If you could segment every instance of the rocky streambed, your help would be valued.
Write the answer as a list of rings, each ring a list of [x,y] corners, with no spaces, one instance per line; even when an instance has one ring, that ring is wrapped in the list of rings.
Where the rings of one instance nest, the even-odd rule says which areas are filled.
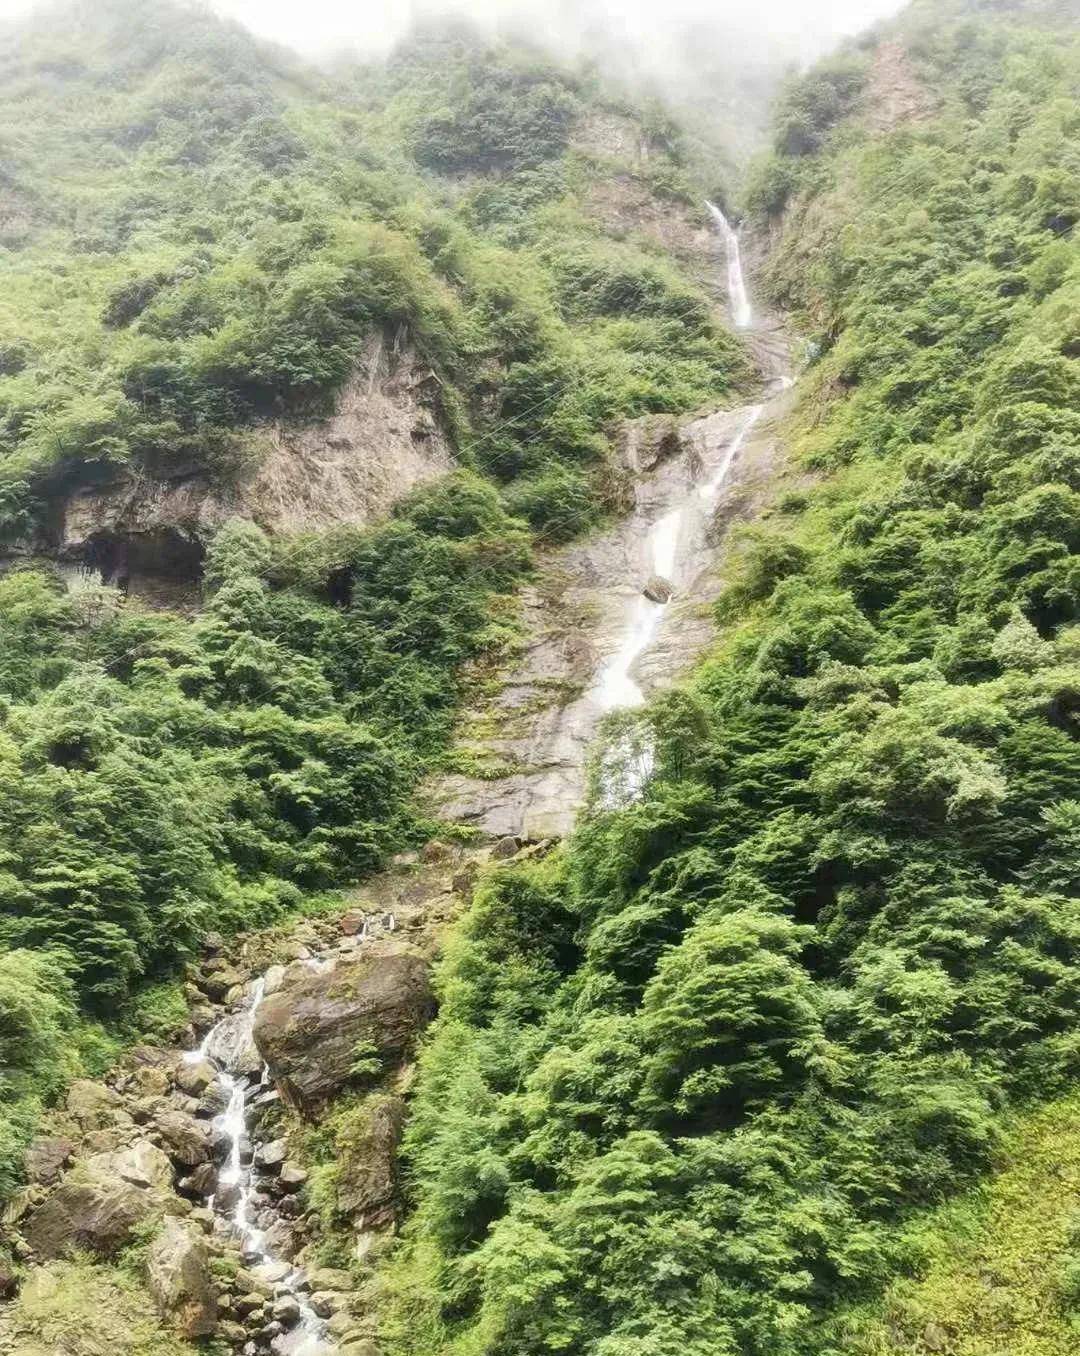
[[[355,1271],[319,1263],[324,1216],[311,1205],[307,1169],[296,1149],[303,1132],[339,1094],[355,1088],[358,1052],[366,1059],[367,1085],[378,1088],[368,1128],[337,1194],[355,1244],[351,1264],[394,1230],[397,1208],[396,1150],[404,1117],[403,1091],[415,1041],[435,1010],[428,976],[434,931],[457,909],[473,879],[476,855],[437,844],[366,885],[363,897],[331,919],[302,921],[286,932],[224,941],[211,935],[187,982],[193,1024],[174,1047],[138,1046],[105,1081],[77,1080],[26,1157],[28,1185],[9,1202],[2,1222],[31,1288],[49,1283],[53,1268],[82,1253],[109,1260],[142,1240],[145,1281],[160,1315],[188,1339],[212,1336],[242,1356],[373,1356],[373,1332],[357,1295]],[[38,1350],[21,1345],[17,1305],[0,1314],[0,1351]]]

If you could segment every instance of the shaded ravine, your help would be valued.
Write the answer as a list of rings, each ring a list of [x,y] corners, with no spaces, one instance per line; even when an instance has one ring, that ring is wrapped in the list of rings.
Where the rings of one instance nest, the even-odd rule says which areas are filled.
[[[636,479],[634,509],[609,529],[555,553],[545,562],[539,583],[524,592],[523,609],[524,650],[483,705],[477,704],[464,724],[458,758],[469,770],[444,776],[431,786],[433,808],[445,819],[471,825],[487,834],[536,840],[568,834],[586,799],[588,761],[600,723],[612,712],[642,706],[652,693],[680,677],[707,647],[714,633],[709,605],[719,593],[718,565],[725,530],[732,520],[753,515],[770,497],[780,457],[774,426],[788,403],[792,382],[786,339],[779,325],[753,308],[743,269],[739,238],[718,207],[709,203],[733,326],[741,331],[767,390],[758,402],[685,422],[679,429],[679,451]]]

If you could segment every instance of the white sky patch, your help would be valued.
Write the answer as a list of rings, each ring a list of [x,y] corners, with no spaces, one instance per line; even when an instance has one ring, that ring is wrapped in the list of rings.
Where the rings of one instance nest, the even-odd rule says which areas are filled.
[[[763,39],[810,56],[825,50],[842,36],[852,33],[901,8],[904,0],[719,0],[281,0],[210,0],[211,7],[236,19],[257,34],[314,56],[344,47],[383,51],[403,35],[415,19],[431,13],[464,14],[495,31],[507,25],[521,27],[557,49],[571,52],[580,49],[589,30],[606,30],[631,46],[668,46],[672,30],[698,24],[745,35],[759,46]],[[36,7],[35,0],[0,0],[0,19],[16,18]]]

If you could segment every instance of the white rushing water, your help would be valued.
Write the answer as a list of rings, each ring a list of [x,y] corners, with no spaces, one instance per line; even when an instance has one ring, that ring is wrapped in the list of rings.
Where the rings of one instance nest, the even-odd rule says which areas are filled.
[[[719,207],[708,201],[706,206],[723,240],[727,259],[727,282],[730,308],[734,325],[742,330],[753,324],[753,312],[742,266],[740,242],[738,236]]]
[[[701,516],[702,500],[707,508],[718,496],[741,449],[766,410],[764,403],[748,407],[714,472],[679,504],[658,520],[649,531],[646,556],[653,573],[671,587],[673,599],[679,587],[679,551],[691,520]],[[632,674],[636,664],[654,640],[671,599],[660,604],[643,595],[636,600],[630,624],[621,646],[599,675],[592,696],[603,712],[637,708],[645,704],[645,696]],[[612,809],[638,799],[652,774],[655,759],[651,738],[644,732],[627,729],[601,752],[600,806]],[[754,319],[743,269],[738,236],[721,210],[712,203],[706,205],[724,245],[727,263],[727,283],[733,323],[739,328],[749,328]],[[780,377],[780,390],[786,390],[792,383],[789,377]]]
[[[198,1047],[184,1056],[191,1063],[207,1060],[217,1069],[217,1080],[228,1097],[225,1109],[214,1121],[214,1126],[224,1132],[228,1149],[218,1175],[216,1189],[207,1204],[239,1241],[244,1261],[273,1282],[275,1299],[285,1296],[294,1299],[299,1311],[296,1321],[273,1339],[269,1348],[278,1356],[329,1356],[334,1347],[327,1341],[326,1324],[307,1303],[305,1274],[274,1257],[266,1245],[265,1232],[257,1225],[255,1205],[254,1150],[249,1134],[249,1109],[252,1097],[268,1089],[269,1074],[255,1052],[253,1035],[256,1013],[265,991],[265,978],[253,982],[250,995],[242,1009],[221,1019],[206,1034]]]
[[[600,673],[594,691],[596,702],[604,712],[641,706],[645,700],[642,690],[632,676],[633,667],[653,641],[669,603],[657,603],[642,595],[637,600],[629,629],[620,648]],[[664,516],[650,529],[647,554],[653,573],[676,590],[679,547],[689,515],[696,511],[691,495],[685,501]],[[738,237],[719,208],[708,202],[707,207],[725,244],[729,294],[735,323],[742,328],[751,325],[753,316],[742,266]],[[718,495],[740,450],[764,412],[765,405],[754,405],[747,410],[745,419],[730,442],[718,467],[707,483],[698,487],[698,497],[708,502]]]

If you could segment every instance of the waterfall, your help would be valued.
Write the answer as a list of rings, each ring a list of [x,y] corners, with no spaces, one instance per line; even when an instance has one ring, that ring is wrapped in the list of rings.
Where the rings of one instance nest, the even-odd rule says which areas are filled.
[[[766,410],[765,403],[747,407],[711,478],[688,493],[682,502],[662,517],[650,529],[646,554],[654,574],[662,578],[675,591],[678,587],[679,546],[687,535],[689,517],[700,516],[702,500],[707,510],[718,495],[741,449]],[[635,665],[654,640],[670,602],[656,602],[645,596],[637,597],[628,630],[620,648],[602,670],[593,689],[593,699],[603,712],[636,708],[645,704],[645,695],[632,675]],[[651,735],[627,729],[610,741],[600,754],[600,808],[614,809],[638,799],[652,774],[655,760]],[[724,243],[727,262],[727,284],[733,323],[744,330],[753,323],[753,313],[744,277],[738,236],[721,210],[711,202],[706,205]],[[780,390],[790,387],[790,378],[780,377]]]
[[[707,201],[706,206],[723,240],[727,258],[727,283],[732,320],[736,328],[745,329],[753,323],[753,312],[748,293],[742,266],[739,238],[722,211],[713,203]]]
[[[247,1131],[249,1100],[269,1083],[269,1072],[264,1064],[257,1074],[248,1073],[255,1050],[253,1035],[256,1013],[265,991],[265,978],[253,982],[249,999],[241,1011],[225,1016],[207,1032],[199,1046],[183,1056],[190,1063],[209,1061],[218,1071],[218,1080],[228,1097],[226,1108],[213,1122],[225,1134],[228,1150],[208,1205],[240,1242],[243,1257],[248,1264],[263,1268],[268,1276],[280,1276],[274,1283],[275,1297],[290,1296],[299,1306],[298,1321],[272,1341],[274,1356],[329,1356],[334,1349],[327,1339],[325,1322],[317,1316],[305,1297],[306,1280],[302,1271],[288,1268],[268,1251],[264,1234],[253,1217],[252,1148]]]
[[[606,712],[643,705],[645,698],[640,688],[631,676],[632,668],[654,638],[668,603],[657,603],[641,595],[637,601],[631,626],[621,647],[599,676],[595,689],[597,704]],[[649,554],[653,573],[674,586],[675,565],[685,510],[685,505],[668,513],[651,528],[649,539]]]

